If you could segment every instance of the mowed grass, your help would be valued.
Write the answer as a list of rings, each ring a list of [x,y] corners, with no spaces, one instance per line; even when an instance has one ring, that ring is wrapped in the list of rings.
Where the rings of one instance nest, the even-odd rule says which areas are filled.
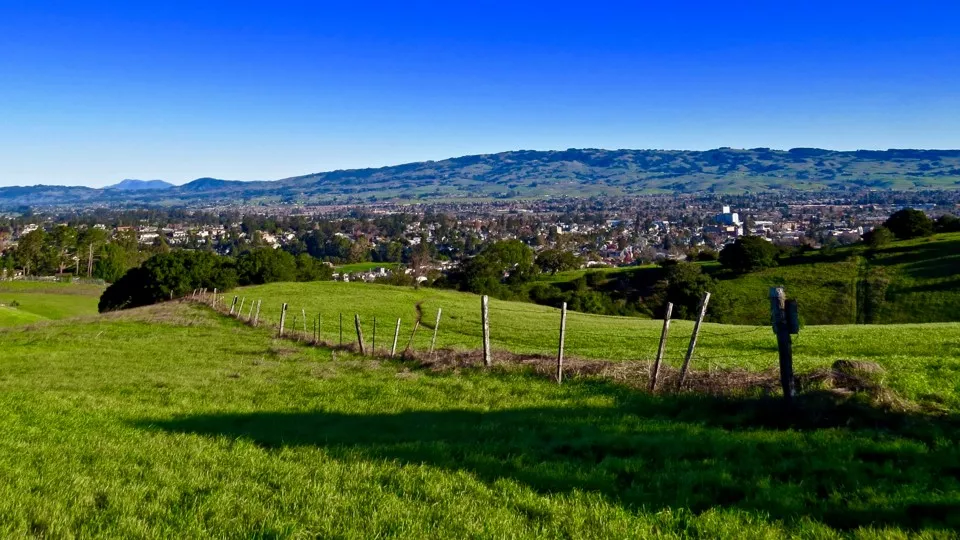
[[[17,325],[51,319],[62,319],[79,316],[96,314],[99,298],[105,288],[95,285],[50,282],[6,281],[0,283],[0,327]]]
[[[522,373],[477,368],[434,373],[397,362],[366,359],[274,339],[270,328],[251,329],[196,305],[172,303],[131,311],[0,332],[0,536],[90,537],[419,538],[635,538],[639,537],[764,538],[904,537],[951,538],[960,530],[960,453],[954,421],[886,413],[877,427],[854,416],[820,419],[817,426],[791,423],[793,417],[772,401],[649,394],[608,380],[581,378],[557,383]]]
[[[421,305],[423,323],[414,340],[413,347],[422,351],[429,348],[438,309],[442,310],[436,346],[470,350],[482,347],[480,297],[472,294],[425,288],[417,289],[364,283],[315,282],[311,283],[278,283],[238,289],[227,295],[230,302],[235,294],[247,300],[263,300],[260,323],[277,328],[282,303],[288,302],[287,329],[303,330],[303,312],[307,314],[306,331],[311,336],[314,318],[321,318],[321,337],[328,342],[339,342],[339,320],[342,313],[344,342],[355,342],[354,315],[359,313],[368,347],[372,342],[373,318],[377,317],[377,347],[384,350],[391,345],[398,317],[402,320],[398,350],[407,346],[417,314],[416,305]],[[795,369],[802,372],[827,367],[839,359],[875,361],[887,370],[884,382],[908,399],[960,406],[960,323],[936,323],[916,325],[858,325],[806,326],[794,340]],[[565,354],[585,359],[650,361],[655,358],[663,321],[568,312]],[[692,360],[692,369],[707,370],[742,368],[759,371],[778,367],[777,341],[770,327],[725,325],[705,323]],[[559,334],[559,310],[550,307],[490,299],[491,347],[518,353],[556,355]],[[667,365],[681,366],[694,327],[691,321],[672,321],[665,358]]]

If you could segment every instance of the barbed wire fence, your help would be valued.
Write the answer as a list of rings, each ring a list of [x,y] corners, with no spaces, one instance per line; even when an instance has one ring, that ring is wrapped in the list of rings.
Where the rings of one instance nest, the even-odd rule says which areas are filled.
[[[251,326],[275,326],[275,337],[374,357],[401,358],[429,365],[478,366],[527,365],[561,383],[565,377],[589,374],[610,375],[656,391],[681,391],[691,376],[696,379],[764,366],[775,367],[778,351],[775,336],[764,337],[762,333],[771,331],[771,327],[702,326],[708,297],[701,304],[696,321],[674,320],[656,320],[600,316],[567,310],[565,304],[560,310],[532,304],[528,310],[507,302],[483,298],[474,309],[442,305],[434,300],[418,303],[405,318],[386,308],[379,313],[338,311],[331,317],[329,309],[313,312],[305,305],[284,304],[272,298],[268,307],[261,299],[197,288],[189,298]]]

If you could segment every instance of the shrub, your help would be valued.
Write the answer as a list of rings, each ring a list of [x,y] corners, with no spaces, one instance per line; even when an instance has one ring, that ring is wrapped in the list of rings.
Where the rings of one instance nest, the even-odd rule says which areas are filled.
[[[879,248],[887,244],[893,240],[893,233],[887,227],[879,226],[874,229],[863,236],[864,243],[874,249]]]

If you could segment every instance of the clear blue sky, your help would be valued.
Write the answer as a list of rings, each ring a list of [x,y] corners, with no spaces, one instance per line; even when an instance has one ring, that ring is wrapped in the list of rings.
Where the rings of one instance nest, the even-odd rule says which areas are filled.
[[[960,148],[960,3],[955,1],[649,2],[341,2],[85,1],[0,0],[0,185],[64,184],[105,185],[127,178],[160,179],[180,183],[203,176],[233,179],[272,179],[333,169],[384,165],[514,149],[562,149],[572,147],[700,149],[719,147]]]

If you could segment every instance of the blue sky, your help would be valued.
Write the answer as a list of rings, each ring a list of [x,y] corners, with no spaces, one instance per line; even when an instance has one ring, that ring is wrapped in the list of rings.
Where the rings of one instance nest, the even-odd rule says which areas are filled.
[[[334,169],[385,165],[515,149],[561,149],[575,147],[702,149],[719,147],[960,148],[960,3],[952,2],[508,2],[161,2],[0,2],[0,185],[71,184],[102,186],[126,178],[163,179],[179,184],[204,175],[232,179],[272,179]]]

